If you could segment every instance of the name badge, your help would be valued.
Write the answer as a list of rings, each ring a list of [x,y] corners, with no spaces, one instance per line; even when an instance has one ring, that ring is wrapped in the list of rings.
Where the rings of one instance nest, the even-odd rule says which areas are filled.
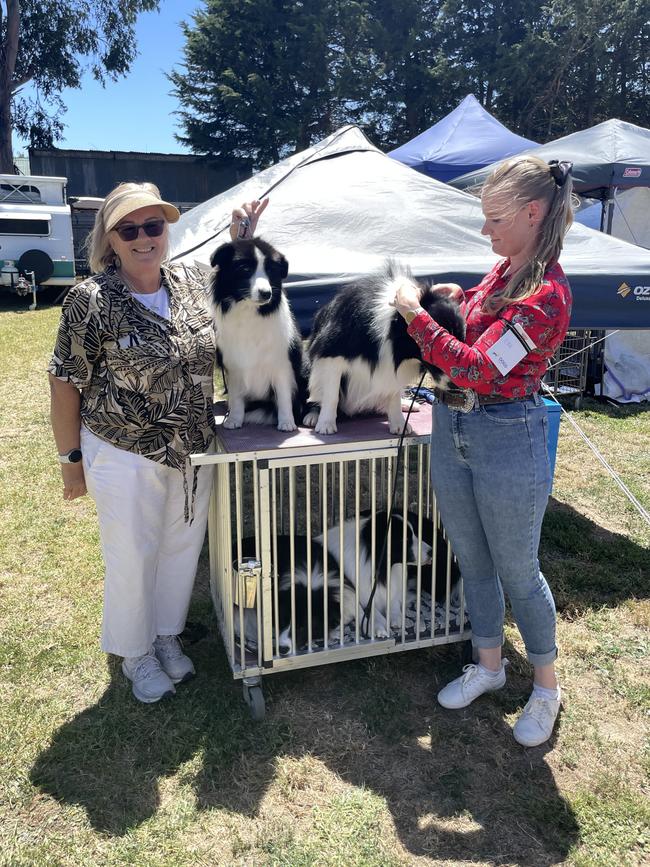
[[[536,345],[520,324],[507,323],[508,330],[485,353],[494,364],[502,375],[509,373],[529,352],[536,348]]]

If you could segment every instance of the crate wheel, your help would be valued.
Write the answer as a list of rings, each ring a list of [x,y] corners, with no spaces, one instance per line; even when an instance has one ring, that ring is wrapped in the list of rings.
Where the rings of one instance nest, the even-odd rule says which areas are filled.
[[[262,687],[257,685],[253,686],[244,685],[244,699],[248,705],[250,710],[251,716],[254,721],[262,721],[265,717],[265,702]]]

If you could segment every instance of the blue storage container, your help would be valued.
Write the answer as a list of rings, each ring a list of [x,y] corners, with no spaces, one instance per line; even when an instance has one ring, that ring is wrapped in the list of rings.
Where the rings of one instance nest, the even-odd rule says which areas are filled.
[[[542,398],[547,408],[549,425],[548,426],[548,433],[547,444],[551,468],[551,481],[553,482],[558,442],[561,413],[562,411],[560,406],[556,401],[546,398]]]

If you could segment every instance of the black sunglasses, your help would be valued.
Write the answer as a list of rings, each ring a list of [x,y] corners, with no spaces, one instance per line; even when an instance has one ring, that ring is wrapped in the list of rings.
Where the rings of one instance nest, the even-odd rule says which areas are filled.
[[[119,227],[114,229],[123,241],[128,242],[135,240],[138,237],[140,229],[143,229],[146,235],[152,238],[162,236],[166,222],[164,219],[151,220],[139,225],[133,225],[131,224]]]

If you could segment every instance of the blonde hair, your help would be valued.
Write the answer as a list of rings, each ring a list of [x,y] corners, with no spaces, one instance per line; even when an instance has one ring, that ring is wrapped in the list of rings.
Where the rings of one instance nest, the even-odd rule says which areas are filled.
[[[536,156],[512,157],[498,166],[487,179],[482,190],[482,199],[490,198],[503,203],[503,216],[513,218],[522,207],[535,200],[542,202],[546,212],[537,229],[536,243],[529,260],[514,273],[503,290],[487,297],[483,308],[490,313],[496,313],[507,305],[524,299],[535,293],[542,282],[547,268],[558,260],[563,246],[564,237],[573,220],[574,201],[571,177],[566,174],[562,180],[562,173]]]
[[[119,201],[132,196],[134,192],[144,192],[153,194],[157,199],[161,198],[159,189],[155,184],[147,182],[140,183],[130,182],[125,182],[120,184],[106,196],[100,208],[96,213],[94,225],[86,240],[85,246],[88,253],[88,261],[92,273],[100,273],[110,266],[116,264],[116,255],[109,239],[109,232],[106,228],[105,215],[113,213]]]

